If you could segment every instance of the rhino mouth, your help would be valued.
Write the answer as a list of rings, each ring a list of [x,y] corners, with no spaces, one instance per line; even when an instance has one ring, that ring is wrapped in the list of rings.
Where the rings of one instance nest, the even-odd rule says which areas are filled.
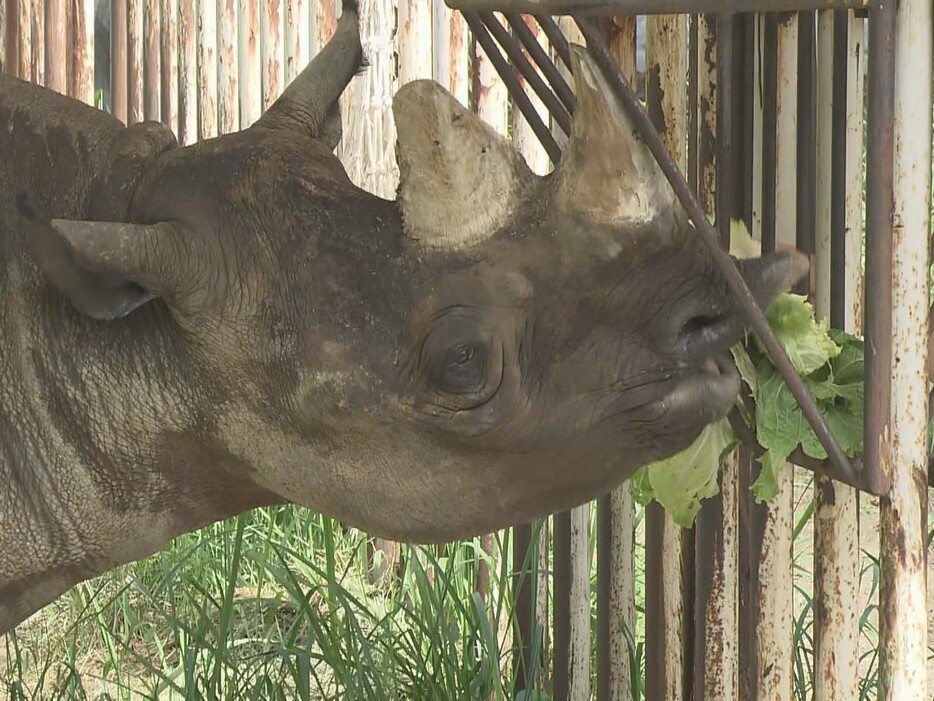
[[[726,416],[734,405],[740,390],[740,375],[728,351],[704,358],[700,363],[692,365],[685,364],[665,383],[663,395],[652,404],[651,409],[663,418],[667,415],[684,415],[703,425],[716,421]]]

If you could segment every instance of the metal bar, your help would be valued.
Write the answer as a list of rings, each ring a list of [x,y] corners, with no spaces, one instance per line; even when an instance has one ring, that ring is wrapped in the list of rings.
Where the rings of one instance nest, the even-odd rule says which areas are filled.
[[[553,553],[554,641],[553,684],[552,697],[556,699],[569,699],[569,668],[568,664],[570,644],[570,630],[571,514],[569,510],[554,515]]]
[[[851,479],[856,478],[853,468],[836,441],[807,386],[794,369],[783,347],[772,330],[735,264],[718,243],[716,232],[706,219],[702,209],[687,185],[676,164],[662,142],[632,89],[615,68],[605,44],[590,19],[574,18],[586,39],[588,47],[618,97],[622,102],[637,130],[653,154],[716,262],[719,266],[753,330],[758,334],[772,361],[782,376],[828,455],[831,464],[838,473]]]
[[[218,30],[217,26],[218,10],[217,0],[199,0],[198,5],[199,20],[198,51],[198,135],[200,139],[212,138],[218,134],[219,103],[218,88]]]
[[[556,94],[569,114],[573,112],[575,102],[573,92],[567,81],[563,78],[555,65],[548,57],[535,35],[522,16],[512,13],[505,13],[504,16],[517,37],[550,84]]]
[[[113,115],[123,123],[127,124],[127,63],[128,59],[127,48],[128,29],[127,22],[127,0],[111,0],[111,58],[110,62],[111,78],[111,110]]]
[[[146,121],[159,121],[161,114],[161,79],[162,71],[160,47],[161,21],[161,14],[158,0],[144,0],[144,63],[143,67],[144,85],[144,113]]]
[[[885,1],[870,10],[869,31],[868,103],[866,232],[865,343],[865,387],[864,464],[869,469],[870,483],[878,494],[888,493],[891,467],[889,448],[891,409],[892,313],[892,242],[895,62],[894,58],[895,10],[893,2]]]
[[[776,190],[776,174],[774,165],[776,161],[777,38],[778,32],[778,17],[773,14],[763,17],[762,56],[762,88],[763,92],[762,123],[762,172],[761,249],[763,253],[775,251],[776,242],[775,204]]]
[[[31,69],[32,47],[33,42],[48,41],[43,37],[36,37],[32,35],[32,29],[30,19],[31,0],[20,0],[17,6],[18,28],[16,45],[18,49],[16,74],[20,79],[28,81],[34,80]],[[64,27],[64,15],[61,19],[61,26]]]
[[[465,105],[469,102],[469,71],[468,67],[469,47],[469,40],[466,22],[461,13],[450,9],[442,2],[432,2],[433,20],[433,71],[434,79],[446,88],[457,99]]]
[[[197,3],[193,0],[180,0],[179,15],[179,56],[178,69],[179,73],[178,100],[178,140],[183,145],[193,144],[197,137],[197,120],[198,116],[197,89],[198,48]]]
[[[237,0],[217,0],[217,75],[216,79],[217,89],[217,130],[220,135],[236,131],[240,125],[239,92],[239,74],[238,23],[239,6]]]
[[[646,24],[646,100],[648,113],[656,130],[680,169],[687,169],[687,143],[686,120],[688,112],[686,83],[687,65],[687,33],[686,16],[677,15],[669,17],[648,17]],[[659,637],[658,646],[664,668],[664,682],[658,685],[659,698],[672,699],[684,698],[685,684],[690,678],[686,660],[691,643],[686,633],[686,624],[693,601],[685,596],[686,571],[684,565],[685,542],[683,529],[676,525],[668,513],[663,511],[657,519],[646,524],[654,526],[652,533],[647,529],[647,548],[650,534],[654,543],[650,548],[659,552],[660,560],[653,572],[660,579],[655,583],[662,593],[660,610],[662,618],[652,628]]]
[[[161,36],[161,121],[172,129],[174,133],[178,134],[179,79],[178,75],[179,67],[179,8],[176,0],[161,0],[162,29]],[[187,4],[185,0],[181,0],[182,4]]]
[[[532,602],[532,593],[537,575],[537,548],[533,548],[531,523],[513,527],[513,608],[515,613],[516,643],[513,650],[513,677],[515,681],[512,691],[513,695],[534,686],[532,679],[531,655],[534,617]]]
[[[934,9],[930,0],[888,0],[870,19],[870,69],[879,81],[883,76],[871,66],[880,57],[888,74],[888,48],[893,48],[893,188],[890,248],[893,265],[887,278],[891,281],[892,346],[898,350],[889,357],[891,385],[890,417],[883,427],[891,427],[891,438],[880,446],[882,465],[890,465],[891,491],[880,500],[880,700],[922,699],[930,693],[927,687],[928,622],[926,614],[927,566],[927,493],[924,487],[928,453],[928,415],[927,376],[930,237],[931,228],[932,100],[932,45],[934,41]],[[869,161],[871,172],[884,163]],[[871,123],[871,130],[884,126]]]
[[[669,686],[669,671],[666,664],[668,653],[665,647],[666,639],[663,629],[666,623],[665,608],[664,563],[662,551],[665,544],[664,535],[665,527],[664,520],[665,514],[663,508],[653,500],[644,509],[645,535],[645,569],[644,573],[645,591],[645,701],[663,701],[671,697],[665,694]]]
[[[31,36],[41,38],[31,43],[31,73],[33,82],[42,85],[46,85],[45,68],[45,59],[46,43],[44,39],[45,35],[45,0],[30,0],[31,10]]]
[[[761,519],[762,530],[757,567],[759,588],[754,616],[756,623],[755,645],[757,649],[756,699],[788,698],[791,693],[794,674],[791,655],[794,625],[792,574],[794,466],[786,464],[777,476],[778,495],[755,512],[755,519]],[[795,246],[797,242],[796,228],[799,173],[797,160],[798,124],[798,32],[800,15],[789,13],[778,16],[776,51],[776,143],[774,167],[775,173],[775,236],[777,244]],[[763,167],[768,168],[772,165],[766,161]]]
[[[505,28],[492,13],[478,13],[479,18],[503,49],[513,65],[546,106],[554,119],[566,134],[570,134],[570,115],[552,91],[548,87],[535,68],[523,54],[515,39],[509,35]]]
[[[262,111],[264,112],[282,92],[284,88],[283,39],[283,20],[284,0],[265,0],[260,9],[260,49],[262,73],[261,87],[262,93]]]
[[[253,124],[262,115],[262,72],[260,50],[260,0],[236,0],[238,4],[238,28],[237,32],[238,56],[239,124],[237,128],[244,129]]]
[[[500,53],[485,27],[476,15],[469,13],[464,13],[465,18],[476,39],[502,78],[515,104],[527,120],[537,136],[541,141],[553,163],[558,163],[562,152],[547,127],[538,115],[509,65]]]
[[[857,493],[852,487],[817,476],[815,480],[813,597],[814,605],[814,701],[828,701],[845,698],[858,698],[858,655],[859,613],[857,604],[859,591]],[[845,222],[847,167],[861,170],[861,157],[848,164],[846,157],[846,122],[848,82],[847,11],[818,12],[817,109],[817,178],[815,231],[816,287],[814,291],[818,318],[830,321],[835,327],[854,331],[845,314],[846,265],[860,264],[859,258],[848,260],[842,247]]]
[[[127,124],[129,125],[143,121],[144,117],[143,77],[144,55],[144,33],[145,27],[143,13],[143,0],[127,0],[127,86]]]
[[[501,11],[505,9],[523,14],[562,15],[574,15],[584,18],[594,15],[644,15],[712,13],[722,12],[726,10],[724,0],[444,0],[449,7],[463,11]],[[731,0],[728,4],[728,11],[733,13],[799,11],[822,9],[865,9],[871,6],[869,0]]]
[[[32,42],[45,40],[45,57],[46,61],[45,78],[45,84],[50,89],[67,95],[67,67],[66,56],[68,47],[66,30],[67,24],[66,0],[47,0],[45,6],[46,17],[44,37],[32,37]],[[37,78],[33,74],[32,81]]]
[[[815,108],[819,92],[815,83],[815,39],[816,23],[815,12],[800,12],[798,16],[797,77],[797,113],[796,126],[797,176],[795,237],[797,249],[812,256],[815,252],[816,185],[818,165],[824,166],[816,149]],[[815,277],[813,270],[810,276],[798,282],[793,292],[803,295],[813,294],[814,290],[810,289],[810,279]],[[819,261],[815,265],[820,276],[821,265]],[[824,282],[829,285],[829,279]],[[828,154],[826,162],[830,160]]]
[[[557,56],[568,70],[570,70],[571,64],[569,42],[563,33],[552,18],[548,16],[542,16],[536,15],[535,18],[546,35]]]

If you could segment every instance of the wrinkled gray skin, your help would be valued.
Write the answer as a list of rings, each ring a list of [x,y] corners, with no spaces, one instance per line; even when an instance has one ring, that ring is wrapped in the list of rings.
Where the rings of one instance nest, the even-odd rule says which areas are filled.
[[[563,162],[549,178],[534,177],[510,146],[431,81],[402,87],[395,101],[401,181],[397,201],[383,200],[355,187],[332,152],[334,104],[362,61],[355,12],[347,7],[333,39],[256,126],[180,149],[168,129],[153,123],[126,128],[106,114],[44,89],[4,77],[0,84],[0,634],[84,579],[157,551],[174,536],[258,506],[292,501],[384,537],[423,542],[469,537],[577,505],[618,485],[642,465],[687,447],[707,423],[723,417],[736,399],[738,380],[726,350],[745,330],[722,278],[673,201],[666,183],[609,98],[598,71],[581,50],[575,50],[576,122]],[[763,306],[807,271],[806,260],[795,253],[739,262],[743,273]]]

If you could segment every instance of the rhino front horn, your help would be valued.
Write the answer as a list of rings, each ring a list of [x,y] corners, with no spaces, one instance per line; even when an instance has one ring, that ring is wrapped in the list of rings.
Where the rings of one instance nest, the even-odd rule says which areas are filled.
[[[571,55],[576,101],[572,130],[561,160],[554,174],[555,203],[562,211],[589,222],[611,226],[648,224],[677,212],[675,195],[651,152],[637,134],[631,121],[616,98],[601,71],[582,45],[571,45]]]

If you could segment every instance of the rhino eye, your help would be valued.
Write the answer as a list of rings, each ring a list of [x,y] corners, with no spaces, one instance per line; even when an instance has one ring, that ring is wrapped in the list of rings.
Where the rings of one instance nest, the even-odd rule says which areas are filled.
[[[431,382],[439,390],[448,394],[468,394],[475,393],[482,388],[486,377],[489,353],[486,345],[482,343],[471,342],[456,344],[448,349],[433,366],[431,370]]]

